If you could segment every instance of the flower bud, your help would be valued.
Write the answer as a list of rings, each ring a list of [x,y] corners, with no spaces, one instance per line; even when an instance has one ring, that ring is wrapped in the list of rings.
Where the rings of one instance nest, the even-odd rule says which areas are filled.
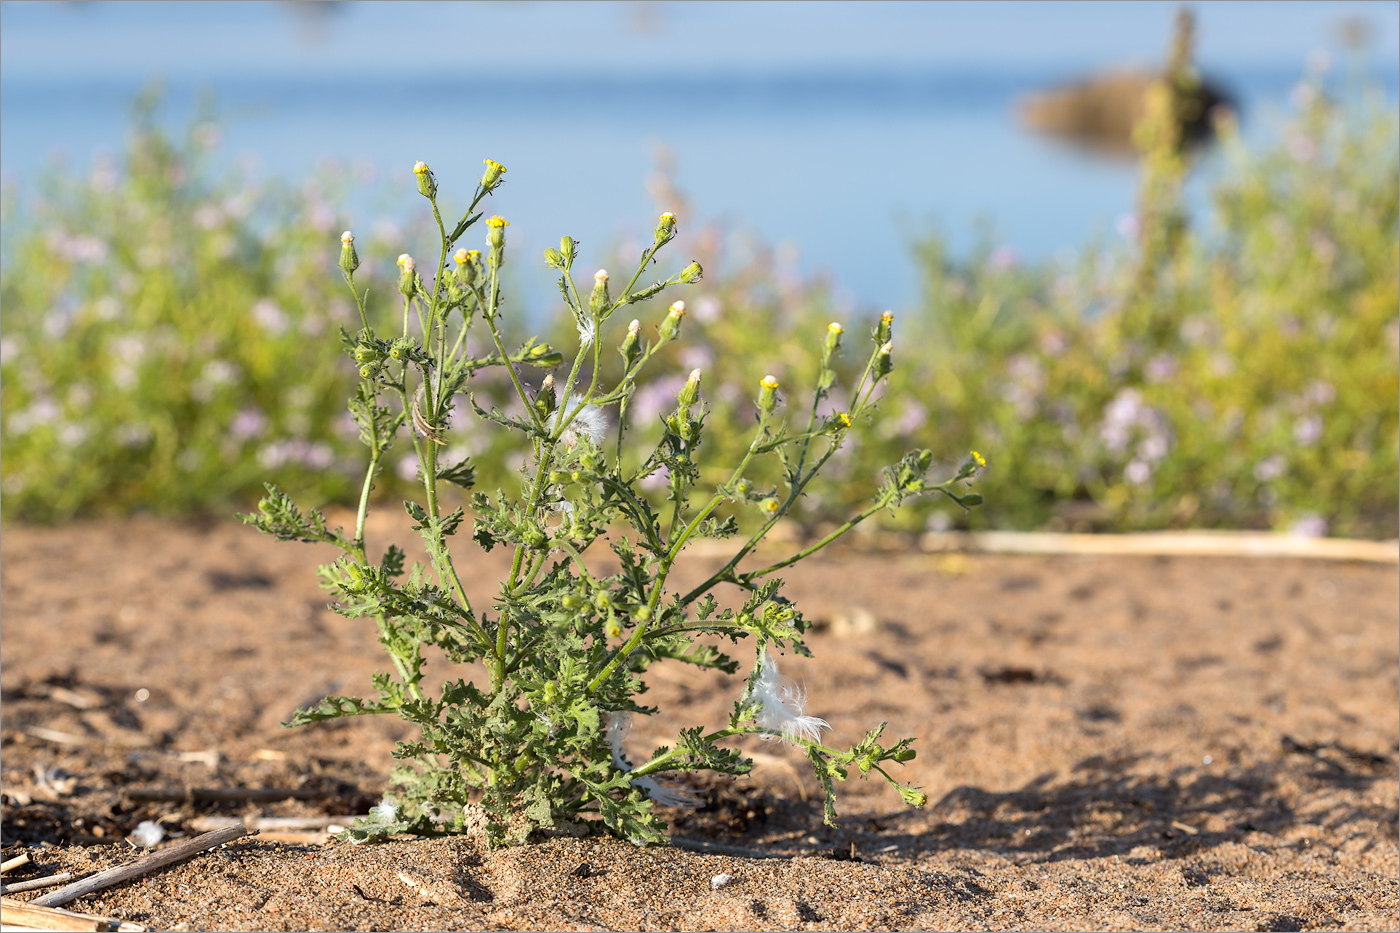
[[[766,416],[772,414],[777,405],[777,390],[779,386],[778,380],[770,374],[764,377],[760,385],[760,396],[757,404],[761,413]]]
[[[680,281],[686,284],[692,284],[699,281],[702,277],[703,273],[703,269],[698,262],[692,260],[692,263],[685,267],[680,274]]]
[[[352,274],[361,264],[354,247],[354,238],[351,231],[346,230],[341,237],[342,248],[338,266],[348,275]]]
[[[503,261],[503,254],[505,243],[505,235],[504,228],[509,225],[508,221],[498,215],[488,219],[487,243],[491,247],[490,264],[494,267],[499,268]]]
[[[769,496],[759,501],[759,507],[762,512],[770,516],[774,515],[780,510],[781,506],[779,500],[775,497]]]
[[[398,284],[398,290],[407,297],[412,297],[416,289],[416,263],[409,254],[405,253],[399,256],[397,263],[401,268]]]
[[[560,605],[567,610],[575,610],[583,607],[585,601],[580,597],[573,594],[567,594],[560,599]]]
[[[559,249],[565,260],[566,266],[571,266],[577,255],[577,245],[572,237],[566,235],[561,237]]]
[[[969,455],[960,466],[958,474],[959,478],[965,478],[973,475],[980,469],[986,467],[986,460],[975,450],[971,450]]]
[[[458,275],[461,282],[465,285],[470,286],[476,281],[480,273],[480,251],[474,250],[459,249],[454,255],[458,268]]]
[[[660,338],[663,343],[678,336],[681,319],[686,313],[684,301],[677,300],[670,307],[669,312],[660,329]]]
[[[610,594],[606,592],[601,592],[594,598],[594,604],[597,609],[604,611],[611,607],[612,603]]]
[[[893,313],[887,310],[883,312],[875,331],[874,338],[877,345],[883,345],[887,343],[891,340],[892,330],[892,323],[894,319]]]
[[[549,415],[554,411],[557,404],[557,398],[553,374],[547,374],[542,382],[540,390],[535,401],[536,408],[543,415]]]
[[[589,300],[589,308],[596,315],[605,310],[611,303],[608,287],[609,276],[605,269],[598,269],[594,276],[594,287]]]
[[[378,368],[374,363],[367,363],[360,367],[359,373],[362,378],[368,379],[373,378]]]
[[[874,365],[874,376],[877,381],[890,373],[893,367],[892,362],[892,342],[886,341],[879,349],[877,353]]]
[[[638,622],[645,622],[650,620],[652,616],[652,611],[648,606],[642,605],[635,609],[631,617]]]
[[[610,618],[605,625],[605,633],[610,638],[617,638],[621,636],[622,632],[620,624],[614,619]]]
[[[641,326],[640,321],[634,319],[628,326],[627,334],[619,347],[619,351],[629,372],[641,353],[640,342],[640,332]]]
[[[547,265],[561,270],[566,269],[563,256],[558,250],[551,247],[545,249],[544,256]]]
[[[928,797],[926,793],[915,789],[902,786],[898,786],[898,791],[904,802],[910,805],[918,807],[922,807],[926,805],[928,801]]]
[[[654,249],[658,248],[675,237],[676,219],[674,214],[668,211],[661,214],[654,232]]]
[[[825,365],[840,346],[841,338],[844,331],[842,325],[836,322],[832,322],[828,327],[828,331],[823,348],[823,363]]]
[[[687,381],[677,395],[677,399],[681,409],[688,409],[697,402],[699,394],[699,386],[702,374],[700,368],[691,370]]]
[[[507,170],[504,166],[494,160],[486,159],[484,162],[486,169],[480,181],[481,187],[488,193],[503,184],[503,177]]]
[[[420,194],[430,199],[435,198],[437,191],[437,183],[428,165],[421,160],[415,163],[413,170],[417,180],[417,184]]]

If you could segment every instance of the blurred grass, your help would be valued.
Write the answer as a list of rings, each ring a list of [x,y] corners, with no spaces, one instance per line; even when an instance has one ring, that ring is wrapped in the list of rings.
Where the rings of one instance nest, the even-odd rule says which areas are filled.
[[[1212,193],[1213,221],[1195,230],[1185,222],[1180,190],[1191,159],[1171,133],[1172,88],[1164,84],[1155,126],[1146,124],[1137,236],[1118,248],[1085,248],[1073,264],[1026,266],[990,246],[958,261],[932,236],[911,245],[924,282],[919,306],[895,321],[895,366],[878,419],[857,429],[803,518],[814,528],[844,516],[857,490],[910,447],[931,447],[950,469],[975,448],[990,462],[977,483],[987,505],[966,515],[934,501],[900,512],[901,528],[995,527],[1124,530],[1178,527],[1274,528],[1308,534],[1394,536],[1397,522],[1400,321],[1396,115],[1377,100],[1342,109],[1315,75],[1298,86],[1296,113],[1274,146],[1246,151],[1227,119],[1220,130],[1229,168]],[[213,172],[208,155],[217,126],[200,121],[179,141],[158,130],[149,96],[138,102],[129,149],[120,164],[99,166],[86,178],[54,172],[23,192],[5,191],[0,269],[0,499],[5,520],[44,521],[146,510],[168,514],[247,507],[269,478],[309,503],[350,502],[364,461],[343,404],[355,379],[335,332],[358,322],[335,267],[344,220],[334,206],[343,179],[324,177],[295,189]],[[707,459],[723,465],[746,435],[759,379],[771,371],[796,398],[805,395],[833,307],[824,283],[793,280],[762,254],[732,264],[725,231],[698,223],[674,195],[688,251],[707,269],[682,335],[632,403],[633,434],[645,437],[691,367],[702,367],[711,412]],[[474,424],[453,433],[454,455],[472,454],[486,488],[508,483],[522,456],[504,433]],[[361,238],[364,276],[387,295],[401,245]],[[847,321],[848,361],[865,360],[873,318]],[[408,492],[413,474],[389,468],[378,483],[381,497]],[[665,309],[638,306],[647,329],[658,324]],[[551,342],[572,345],[572,324],[561,320]],[[506,402],[498,382],[479,384],[479,393]],[[625,320],[602,340],[620,342]]]

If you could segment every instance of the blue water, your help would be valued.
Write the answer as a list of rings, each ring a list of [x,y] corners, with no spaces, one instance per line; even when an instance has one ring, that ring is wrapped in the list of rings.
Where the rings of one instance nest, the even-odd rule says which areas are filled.
[[[903,308],[917,299],[918,280],[907,250],[911,235],[939,229],[959,252],[986,236],[1029,261],[1065,254],[1093,238],[1112,240],[1117,219],[1133,210],[1133,166],[1086,156],[1017,128],[1013,105],[1023,93],[1126,61],[1152,62],[1165,46],[1173,8],[1170,4],[350,4],[313,12],[283,4],[34,4],[0,3],[0,159],[7,185],[25,186],[60,152],[79,171],[99,152],[119,152],[135,91],[155,76],[167,82],[166,123],[182,128],[201,89],[214,92],[224,118],[221,160],[255,154],[261,173],[294,180],[312,177],[327,156],[374,167],[377,179],[402,185],[397,208],[366,198],[352,200],[353,226],[364,230],[383,214],[419,209],[409,170],[415,159],[431,163],[449,197],[467,195],[487,156],[510,167],[491,209],[509,217],[512,248],[534,255],[566,231],[585,243],[585,264],[607,264],[603,246],[647,237],[658,209],[644,186],[661,146],[675,155],[672,179],[698,213],[771,245],[801,274],[829,274],[846,306]],[[1395,100],[1397,4],[1220,4],[1199,5],[1202,70],[1221,81],[1242,104],[1246,139],[1272,139],[1309,52],[1332,45],[1338,17],[1360,12],[1374,27],[1368,70]],[[544,271],[524,291],[535,309],[547,303],[553,287]],[[1208,157],[1192,189],[1197,204],[1216,166]],[[1346,61],[1334,51],[1334,71],[1345,75]]]

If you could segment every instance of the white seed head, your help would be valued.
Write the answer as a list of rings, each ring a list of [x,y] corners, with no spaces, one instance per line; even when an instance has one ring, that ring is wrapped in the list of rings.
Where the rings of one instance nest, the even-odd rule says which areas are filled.
[[[608,281],[609,275],[605,269],[600,269],[595,272],[594,278],[596,283],[603,283]]]

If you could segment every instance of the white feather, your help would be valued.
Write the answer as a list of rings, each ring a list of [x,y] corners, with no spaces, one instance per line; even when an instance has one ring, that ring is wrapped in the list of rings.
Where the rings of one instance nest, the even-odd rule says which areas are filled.
[[[753,696],[762,706],[755,720],[760,727],[773,731],[763,737],[771,741],[780,739],[789,745],[796,744],[799,739],[809,742],[820,742],[821,730],[830,728],[826,720],[801,714],[806,702],[805,691],[780,673],[773,658],[765,652],[759,677],[753,688]]]

